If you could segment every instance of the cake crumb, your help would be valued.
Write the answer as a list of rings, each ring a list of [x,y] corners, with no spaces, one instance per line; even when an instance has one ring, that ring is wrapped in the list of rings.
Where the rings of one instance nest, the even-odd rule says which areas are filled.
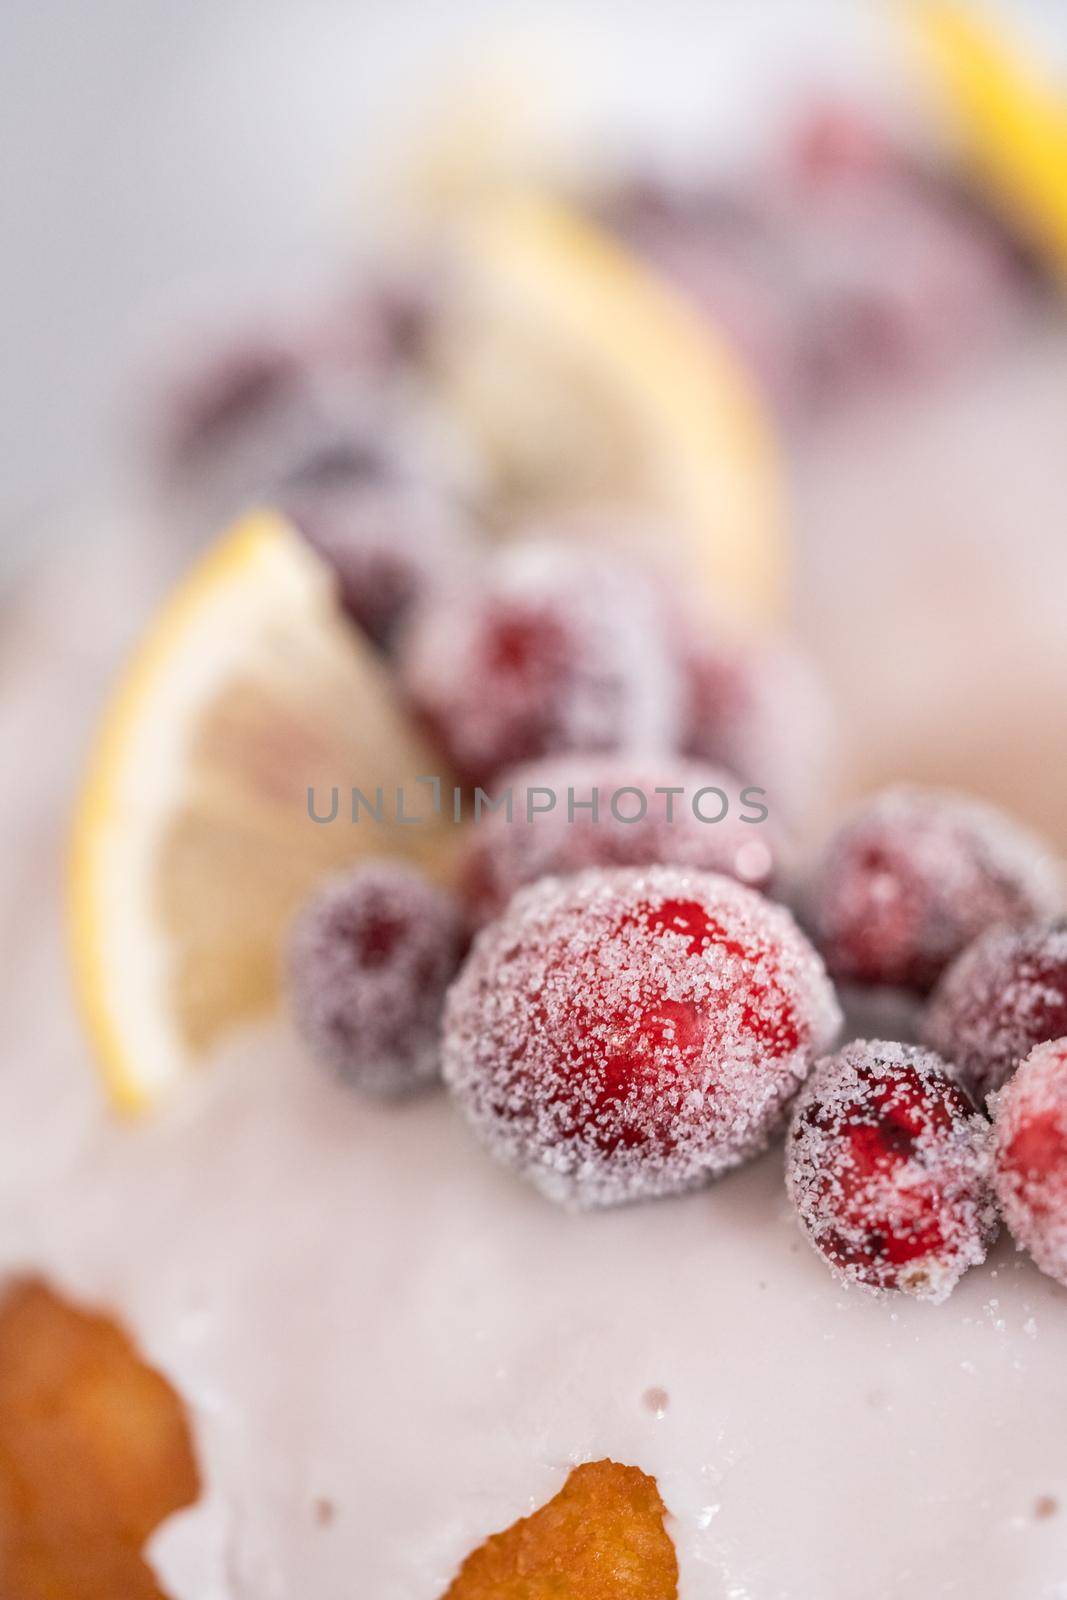
[[[335,1521],[337,1510],[335,1502],[327,1496],[318,1496],[313,1503],[313,1516],[316,1526],[323,1528],[330,1526]]]

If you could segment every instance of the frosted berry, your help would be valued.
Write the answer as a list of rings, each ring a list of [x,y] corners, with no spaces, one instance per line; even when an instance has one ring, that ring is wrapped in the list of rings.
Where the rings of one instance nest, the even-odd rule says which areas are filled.
[[[330,300],[267,306],[214,324],[190,322],[178,332],[172,352],[160,351],[154,361],[155,403],[145,408],[154,418],[160,464],[181,486],[222,505],[268,497],[295,471],[309,478],[308,465],[338,459],[339,453],[365,455],[364,443],[371,442],[373,455],[389,455],[400,434],[406,456],[413,443],[422,454],[440,455],[438,410],[416,396],[408,372],[432,319],[430,298],[415,286],[395,279],[358,285],[338,304]]]
[[[969,946],[948,969],[932,995],[924,1024],[924,1036],[933,1047],[952,1060],[979,1103],[1001,1086],[1036,1044],[1067,1036],[1067,918],[1018,929],[993,929]]]
[[[443,1074],[473,1127],[498,1158],[520,1170],[552,1198],[584,1205],[608,1204],[683,1191],[733,1166],[765,1147],[814,1057],[831,1040],[841,1018],[821,962],[786,910],[727,878],[676,866],[591,870],[567,879],[551,878],[518,892],[501,918],[483,929],[446,1002]]]
[[[865,387],[943,371],[989,340],[998,328],[1010,326],[1017,276],[1011,252],[993,224],[948,188],[902,164],[842,161],[836,168],[825,164],[818,182],[799,184],[794,204],[792,235],[804,300],[807,379],[810,395],[836,402]]]
[[[460,891],[473,926],[498,916],[516,890],[545,876],[573,874],[589,867],[671,864],[718,872],[765,891],[783,864],[783,837],[773,818],[761,816],[762,808],[742,801],[740,780],[724,770],[671,757],[658,763],[617,757],[550,757],[503,774],[497,787],[512,794],[512,811],[496,810],[470,826],[460,870]]]
[[[387,274],[362,278],[347,287],[334,302],[323,307],[315,330],[318,355],[339,367],[387,379],[399,369],[414,367],[423,361],[442,308],[438,276],[424,271],[402,273],[394,271]]]
[[[247,434],[275,431],[279,416],[309,405],[307,360],[297,333],[272,326],[252,327],[225,338],[214,339],[208,334],[192,335],[176,369],[165,376],[166,392],[163,398],[166,460],[169,469],[180,473],[204,471]]]
[[[382,861],[365,864],[327,884],[307,905],[295,924],[289,950],[289,982],[294,1021],[313,1055],[359,1089],[374,1095],[394,1095],[419,1087],[438,1073],[440,1018],[444,994],[463,953],[459,914],[450,897],[403,864]]]
[[[667,748],[676,736],[679,688],[663,633],[658,597],[637,570],[609,550],[530,539],[501,550],[484,568],[480,581],[421,610],[399,643],[399,671],[410,702],[465,779],[483,783],[508,766],[557,751]]]
[[[790,135],[787,151],[788,164],[792,178],[802,191],[829,183],[861,182],[899,171],[899,160],[885,131],[860,108],[842,101],[822,100],[807,108]]]
[[[934,1302],[944,1300],[969,1266],[980,1264],[995,1233],[996,1217],[990,1181],[989,1126],[937,1054],[914,1046],[857,1039],[820,1063],[797,1099],[787,1142],[787,1186],[806,1236],[842,1282],[873,1291],[897,1290]]]
[[[863,803],[829,840],[813,878],[808,915],[827,966],[836,978],[864,985],[889,985],[927,993],[952,959],[977,936],[996,923],[1020,924],[1051,913],[1062,901],[1058,867],[1042,843],[988,804],[954,792],[902,786],[885,790]]]
[[[473,541],[461,513],[441,492],[391,476],[354,475],[347,480],[330,476],[316,483],[291,486],[280,499],[299,530],[337,573],[346,610],[376,644],[387,649],[410,609],[445,585],[455,583],[470,557]]]
[[[1015,1240],[1028,1250],[1039,1268],[1067,1287],[1067,1037],[1037,1045],[991,1102],[994,1119],[994,1180],[1004,1219]]]
[[[802,818],[823,786],[830,761],[832,716],[826,691],[809,661],[797,649],[781,644],[739,644],[703,638],[691,630],[683,635],[686,706],[683,744],[687,754],[736,772],[745,782],[764,788],[773,816]]]

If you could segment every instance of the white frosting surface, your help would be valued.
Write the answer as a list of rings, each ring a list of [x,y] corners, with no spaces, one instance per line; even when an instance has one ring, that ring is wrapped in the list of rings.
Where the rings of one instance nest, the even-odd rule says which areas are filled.
[[[842,1292],[801,1239],[784,1195],[779,1151],[696,1196],[601,1214],[569,1216],[490,1163],[441,1095],[399,1108],[368,1107],[305,1064],[283,1030],[247,1044],[190,1100],[149,1127],[103,1127],[43,1203],[6,1217],[4,1253],[45,1267],[76,1293],[117,1305],[192,1404],[210,1493],[156,1536],[155,1558],[175,1597],[350,1597],[353,1587],[384,1600],[437,1600],[472,1545],[554,1494],[571,1463],[607,1455],[655,1473],[672,1516],[684,1600],[883,1600],[912,1595],[1056,1596],[1066,1578],[1067,1463],[1061,1422],[1067,1405],[1067,1295],[1005,1244],[939,1308]],[[336,1507],[325,1527],[315,1513],[320,1498]],[[1060,1511],[1041,1518],[1038,1503],[1051,1495]]]

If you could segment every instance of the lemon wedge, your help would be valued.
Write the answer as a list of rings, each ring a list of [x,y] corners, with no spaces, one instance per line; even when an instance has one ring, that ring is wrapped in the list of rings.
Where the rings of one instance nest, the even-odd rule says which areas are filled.
[[[940,96],[963,139],[966,155],[1010,216],[1062,275],[1067,276],[1067,96],[1015,42],[969,7],[933,0],[909,0],[907,12]]]
[[[291,914],[323,875],[367,854],[399,853],[442,871],[448,833],[433,811],[433,790],[416,779],[440,774],[439,764],[406,724],[381,667],[339,612],[330,574],[280,517],[264,511],[248,516],[207,555],[157,616],[119,684],[97,739],[75,825],[71,880],[73,954],[79,997],[111,1092],[120,1106],[136,1110],[159,1100],[238,1025],[268,1010],[279,994],[279,952]],[[351,821],[351,789],[358,786],[374,806],[383,787],[381,823],[363,807]],[[396,786],[404,787],[406,813],[420,819],[413,825],[396,822]],[[338,792],[337,817],[327,825],[311,818],[330,816],[334,787]]]
[[[747,374],[727,345],[692,307],[578,209],[539,192],[500,192],[472,205],[453,225],[458,300],[435,358],[444,395],[490,464],[491,499],[503,523],[571,506],[616,505],[661,518],[663,529],[677,532],[685,565],[720,610],[744,625],[771,623],[782,611],[787,580],[782,477],[774,433]]]

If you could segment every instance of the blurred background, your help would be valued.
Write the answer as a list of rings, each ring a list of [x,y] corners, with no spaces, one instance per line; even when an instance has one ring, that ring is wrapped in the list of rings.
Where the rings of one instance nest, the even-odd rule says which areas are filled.
[[[621,171],[647,162],[714,181],[743,165],[807,104],[839,94],[912,143],[944,138],[903,42],[902,5],[804,0],[538,5],[467,0],[451,5],[264,0],[170,6],[159,0],[96,0],[91,6],[10,0],[0,22],[0,105],[5,225],[0,274],[5,333],[0,385],[0,589],[14,610],[16,579],[46,555],[57,558],[122,501],[147,405],[146,376],[171,333],[199,312],[218,320],[330,283],[394,227],[411,168],[489,82],[526,139],[557,156]],[[1067,568],[1060,528],[1067,492],[1063,459],[1067,357],[1059,315],[1047,307],[991,361],[963,362],[946,381],[844,407],[789,448],[797,628],[837,687],[852,765],[847,791],[902,773],[977,786],[1067,839],[1047,746],[1067,685],[1060,601]],[[989,11],[1049,74],[1067,76],[1067,16],[1056,0],[999,1]]]
[[[522,0],[459,0],[448,6],[378,0],[229,0],[171,5],[165,0],[7,0],[0,23],[0,119],[5,222],[0,277],[5,332],[0,394],[0,531],[3,568],[44,531],[38,519],[98,471],[125,377],[164,307],[201,295],[274,290],[288,274],[311,275],[335,261],[340,241],[359,243],[366,206],[380,201],[405,140],[410,142],[459,84],[494,60],[523,64],[540,82],[529,96],[559,128],[583,128],[602,143],[649,140],[721,162],[738,142],[758,137],[763,109],[798,99],[810,84],[846,83],[868,101],[899,95],[899,65],[882,5],[841,0],[771,0],[760,7],[724,0],[529,5]],[[1057,0],[999,0],[1000,10],[1030,31],[1043,55],[1067,61],[1067,21]]]

